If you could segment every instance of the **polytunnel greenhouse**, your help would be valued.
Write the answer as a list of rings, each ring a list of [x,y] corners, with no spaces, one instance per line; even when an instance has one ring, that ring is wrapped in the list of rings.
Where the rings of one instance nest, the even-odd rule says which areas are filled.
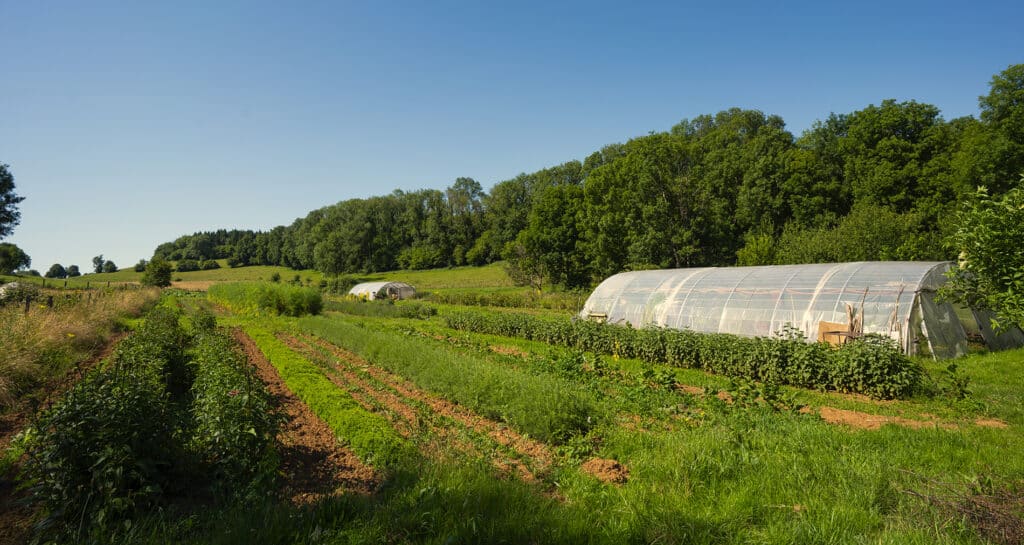
[[[894,339],[906,353],[948,358],[966,354],[969,337],[984,341],[990,348],[999,349],[1024,345],[1024,334],[1015,329],[997,335],[989,326],[988,315],[938,301],[936,291],[945,281],[950,262],[857,262],[853,263],[739,267],[720,267],[624,272],[608,278],[594,290],[580,314],[581,318],[639,327],[652,326],[748,336],[771,336],[781,332],[788,326],[798,328],[810,342],[821,341],[838,344],[865,334],[880,334]]]
[[[406,299],[414,297],[415,293],[415,288],[408,284],[400,282],[385,282],[375,282],[361,283],[356,285],[349,291],[349,295],[364,298],[369,300],[382,299]]]

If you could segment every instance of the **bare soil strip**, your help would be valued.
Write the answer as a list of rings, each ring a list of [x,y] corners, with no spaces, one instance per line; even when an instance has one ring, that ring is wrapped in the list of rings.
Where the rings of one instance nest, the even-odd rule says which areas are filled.
[[[381,481],[380,476],[370,467],[362,463],[353,452],[341,446],[333,431],[287,388],[277,371],[250,338],[242,330],[235,329],[234,335],[251,363],[256,369],[258,377],[265,383],[276,405],[287,418],[277,436],[277,448],[281,457],[282,495],[297,505],[314,503],[328,497],[341,495],[346,493],[371,494],[377,489]]]
[[[401,377],[374,366],[358,356],[322,339],[310,336],[302,336],[305,342],[326,351],[335,358],[338,370],[343,373],[352,373],[354,369],[360,370],[399,395],[394,397],[400,402],[415,402],[423,405],[434,414],[454,422],[503,446],[509,448],[520,457],[528,461],[533,470],[528,469],[521,460],[507,459],[496,461],[495,466],[502,470],[511,465],[524,481],[531,482],[536,480],[536,474],[546,471],[553,462],[554,456],[549,447],[541,442],[525,437],[504,425],[483,417],[451,402],[423,391]]]

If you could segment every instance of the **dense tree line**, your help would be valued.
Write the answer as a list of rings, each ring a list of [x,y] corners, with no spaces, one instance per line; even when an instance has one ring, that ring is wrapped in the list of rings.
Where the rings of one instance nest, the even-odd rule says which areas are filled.
[[[499,182],[488,193],[472,178],[460,178],[444,191],[428,189],[345,201],[313,211],[291,224],[262,232],[234,230],[196,233],[158,246],[153,257],[174,261],[228,259],[231,265],[282,265],[297,269],[312,268],[329,274],[446,267],[506,260],[514,276],[524,283],[586,286],[610,274],[629,269],[891,259],[950,259],[953,250],[944,243],[956,228],[948,220],[980,184],[997,196],[1011,189],[1024,168],[1024,65],[1014,65],[992,78],[989,95],[979,97],[981,116],[944,120],[936,106],[917,102],[888,100],[848,114],[832,114],[797,137],[786,130],[782,118],[753,110],[733,109],[682,121],[670,129],[607,146],[585,158]]]

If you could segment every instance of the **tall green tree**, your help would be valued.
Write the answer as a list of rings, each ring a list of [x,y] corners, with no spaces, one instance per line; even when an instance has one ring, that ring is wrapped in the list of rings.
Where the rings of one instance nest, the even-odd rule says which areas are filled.
[[[45,278],[53,278],[62,279],[67,277],[67,272],[65,268],[60,264],[53,264],[49,269],[44,275]]]
[[[15,271],[28,268],[31,264],[31,259],[22,249],[15,245],[10,243],[0,243],[0,274],[11,274]]]
[[[544,276],[549,282],[571,288],[587,286],[590,281],[589,263],[580,245],[581,230],[579,220],[582,211],[583,189],[577,185],[553,185],[546,188],[538,195],[530,212],[528,227],[520,233],[505,255],[510,264],[525,271],[542,271]]]
[[[1024,246],[1020,245],[1024,237],[1024,175],[1019,184],[1000,197],[992,197],[986,188],[979,188],[973,198],[965,204],[957,218],[957,228],[950,242],[959,252],[959,264],[951,271],[949,284],[944,290],[945,295],[972,307],[991,310],[996,314],[993,323],[996,330],[1013,326],[1024,328]]]
[[[25,199],[19,196],[15,193],[14,175],[9,171],[9,165],[0,163],[0,240],[10,235],[13,231],[14,227],[18,225],[20,221],[20,212],[17,205]]]
[[[166,287],[171,284],[172,268],[170,263],[159,257],[154,257],[147,265],[141,280],[142,284],[160,287]]]

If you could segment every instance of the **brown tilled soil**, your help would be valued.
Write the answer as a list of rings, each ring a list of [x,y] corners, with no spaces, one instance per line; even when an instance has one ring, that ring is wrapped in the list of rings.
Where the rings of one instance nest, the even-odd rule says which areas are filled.
[[[945,421],[928,414],[922,414],[922,419],[914,419],[897,416],[880,415],[857,411],[823,406],[818,408],[806,407],[800,411],[805,414],[816,413],[824,421],[831,424],[848,426],[853,428],[869,430],[877,430],[886,424],[892,424],[917,429],[936,427],[944,429],[954,429],[959,425],[953,422]],[[997,419],[978,418],[971,423],[980,427],[1007,428],[1009,424]],[[861,401],[868,400],[875,404],[882,405],[893,404],[893,400],[875,400],[861,394],[836,394],[846,398]],[[705,395],[705,390],[699,387],[683,384],[675,384],[678,390],[697,396]],[[719,391],[716,396],[727,403],[733,402],[731,396],[726,392]]]
[[[628,470],[617,461],[608,459],[593,458],[581,465],[581,469],[585,472],[606,483],[619,484],[623,484],[628,481],[629,474]]]
[[[894,424],[915,429],[939,427],[946,429],[954,429],[956,425],[936,420],[915,420],[896,416],[878,415],[857,411],[840,409],[824,406],[819,409],[819,416],[828,423],[845,425],[860,429],[877,430],[886,424]]]
[[[537,471],[542,471],[550,467],[554,457],[549,447],[541,442],[525,437],[504,425],[476,414],[465,408],[419,389],[403,378],[371,365],[361,358],[330,343],[312,336],[305,336],[302,341],[293,338],[285,339],[289,345],[307,353],[313,346],[326,351],[334,357],[336,369],[353,385],[365,391],[374,389],[368,383],[355,376],[351,369],[363,370],[376,380],[397,392],[397,396],[386,391],[374,397],[395,415],[407,415],[409,410],[405,400],[411,400],[427,406],[434,414],[453,420],[470,430],[514,451],[521,457],[530,461],[530,465]],[[536,475],[520,460],[494,460],[495,467],[505,474],[510,469],[526,482],[536,481]],[[439,436],[450,435],[450,431],[433,427],[430,431]],[[455,443],[459,448],[463,448],[462,443]],[[465,445],[471,451],[476,448]]]
[[[380,476],[370,467],[362,463],[355,454],[340,445],[333,431],[287,388],[277,372],[251,339],[240,330],[235,330],[234,335],[252,364],[256,367],[258,376],[267,386],[268,390],[287,420],[277,435],[277,447],[281,457],[282,494],[295,504],[313,503],[327,497],[350,493],[369,494],[374,492],[380,484]]]

